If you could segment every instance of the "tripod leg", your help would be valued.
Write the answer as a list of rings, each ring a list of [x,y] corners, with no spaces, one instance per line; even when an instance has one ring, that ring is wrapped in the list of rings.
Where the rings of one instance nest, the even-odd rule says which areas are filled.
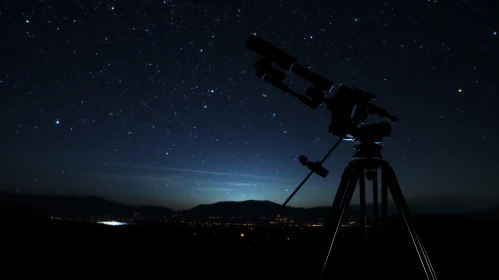
[[[385,178],[382,173],[381,181],[382,179],[382,184],[381,205],[382,210],[381,219],[381,224],[386,223],[388,207],[387,203],[388,199],[388,180],[385,180]]]
[[[392,167],[386,166],[382,166],[382,176],[388,180],[387,183],[395,203],[405,222],[410,234],[422,265],[428,280],[432,279],[436,280],[437,278],[434,270],[432,266],[423,244],[420,239],[415,229],[410,215],[409,208],[399,185],[394,171]]]
[[[374,268],[374,273],[374,278],[381,278],[387,274],[386,267],[384,267],[388,264],[387,255],[387,251],[382,230],[382,224],[380,223],[379,212],[378,184],[377,169],[376,172],[376,176],[371,177],[373,186],[373,212],[374,218],[372,231],[375,235],[375,244],[376,248],[373,250],[382,254],[372,262]],[[381,270],[376,269],[378,268],[386,269],[384,274],[380,274]]]
[[[388,211],[388,184],[389,180],[387,179],[385,174],[383,173],[383,169],[381,169],[381,208],[380,231],[380,237],[381,235],[380,241],[382,245],[383,249],[383,260],[384,264],[383,265],[385,274],[391,274],[391,267],[389,266],[388,249],[388,245],[386,231],[386,227]]]
[[[391,269],[389,265],[388,250],[388,246],[386,232],[387,210],[388,209],[387,205],[388,201],[388,180],[384,177],[382,171],[381,174],[381,216],[380,221],[378,228],[379,244],[381,245],[382,259],[381,260],[385,275],[391,275]]]
[[[363,257],[364,279],[367,279],[367,268],[368,263],[367,258],[367,238],[366,215],[366,204],[365,181],[365,173],[363,169],[362,169],[358,171],[359,173],[359,183],[360,205],[360,222],[363,233],[363,240],[364,238],[363,247]]]
[[[378,226],[379,224],[378,204],[378,178],[374,178],[373,183],[373,203],[374,225]]]
[[[326,270],[333,245],[343,218],[345,211],[348,207],[354,191],[358,180],[358,176],[352,167],[346,167],[342,175],[342,178],[335,196],[332,207],[330,215],[329,215],[325,225],[325,232],[329,246],[323,266],[321,272],[320,278],[323,279],[324,274]]]

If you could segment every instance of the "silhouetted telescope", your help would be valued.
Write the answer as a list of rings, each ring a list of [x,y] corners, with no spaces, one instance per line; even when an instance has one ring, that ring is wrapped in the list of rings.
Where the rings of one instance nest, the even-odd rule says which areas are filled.
[[[310,161],[305,155],[299,156],[299,162],[309,168],[309,173],[289,196],[270,220],[269,225],[292,198],[314,173],[324,178],[328,175],[329,171],[321,166],[342,140],[348,140],[357,142],[356,151],[348,165],[344,170],[328,217],[324,226],[325,245],[327,249],[325,253],[325,259],[320,276],[324,280],[331,271],[330,255],[342,221],[349,206],[358,182],[360,201],[360,222],[364,237],[363,252],[363,265],[358,267],[362,270],[365,279],[376,279],[384,276],[378,275],[371,277],[371,272],[378,273],[382,270],[388,273],[386,258],[387,253],[384,229],[384,225],[387,220],[388,196],[389,191],[405,223],[426,276],[430,280],[437,280],[436,275],[425,248],[413,224],[409,209],[394,171],[387,161],[383,159],[381,152],[382,147],[381,140],[391,134],[391,124],[386,122],[363,124],[369,115],[378,115],[392,122],[398,121],[397,117],[393,116],[383,109],[373,104],[376,95],[358,89],[341,86],[331,98],[327,98],[326,94],[332,90],[334,83],[297,63],[296,58],[255,36],[251,34],[246,41],[246,46],[262,56],[256,64],[256,75],[280,89],[292,95],[305,104],[315,109],[324,103],[331,114],[331,122],[329,126],[329,132],[340,138],[328,152],[321,161]],[[378,243],[382,244],[384,257],[368,260],[367,247],[367,223],[366,180],[372,181],[374,217],[374,227],[378,236]],[[287,76],[285,72],[276,68],[272,64],[286,71],[295,73],[309,81],[312,85],[306,89],[305,95],[298,94],[286,85]],[[378,212],[378,181],[381,181],[381,216]],[[378,178],[378,170],[382,176]]]
[[[351,89],[342,85],[332,98],[326,98],[326,94],[332,90],[334,83],[309,69],[298,63],[296,58],[279,49],[262,39],[254,35],[250,35],[246,41],[246,46],[250,49],[262,56],[256,63],[256,75],[280,89],[292,95],[297,98],[303,103],[314,109],[318,108],[321,103],[325,104],[331,113],[331,123],[329,127],[329,132],[346,140],[361,142],[381,142],[383,138],[391,135],[391,125],[387,122],[383,122],[361,126],[369,115],[378,115],[396,123],[398,119],[381,108],[373,104],[376,96],[371,93],[363,91],[357,88]],[[276,65],[280,68],[288,72],[292,72],[304,78],[312,84],[306,90],[305,95],[298,94],[285,84],[287,80],[287,76],[285,72],[275,68],[272,64]]]

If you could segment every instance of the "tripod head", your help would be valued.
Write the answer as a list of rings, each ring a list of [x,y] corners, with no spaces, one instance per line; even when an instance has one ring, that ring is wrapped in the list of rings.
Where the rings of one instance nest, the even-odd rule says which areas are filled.
[[[383,109],[373,104],[376,96],[371,93],[363,91],[357,88],[349,88],[342,85],[332,98],[327,98],[326,94],[332,90],[334,83],[310,70],[306,67],[297,63],[297,59],[253,34],[246,39],[246,46],[262,56],[256,64],[256,75],[273,85],[299,99],[301,102],[314,109],[318,108],[323,102],[326,106],[327,110],[331,112],[331,123],[329,126],[329,132],[334,135],[340,137],[344,140],[356,142],[363,142],[380,143],[384,137],[388,137],[391,133],[391,126],[389,122],[383,122],[363,125],[369,115],[378,115],[392,122],[398,121],[398,118],[390,114]],[[309,81],[312,85],[307,88],[304,95],[297,93],[286,85],[287,76],[285,72],[273,67],[272,62],[283,70],[295,73]]]

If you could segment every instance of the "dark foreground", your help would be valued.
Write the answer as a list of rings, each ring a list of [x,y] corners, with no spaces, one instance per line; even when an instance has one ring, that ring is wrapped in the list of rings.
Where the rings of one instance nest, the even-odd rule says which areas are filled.
[[[317,279],[325,251],[318,239],[320,229],[275,230],[269,233],[272,240],[257,242],[252,246],[248,246],[254,238],[253,232],[247,229],[177,228],[162,226],[129,226],[119,227],[73,222],[9,219],[2,222],[2,279],[86,279],[90,278],[133,279]],[[499,279],[499,228],[497,224],[447,217],[443,218],[421,218],[414,220],[425,245],[439,279]],[[373,266],[367,272],[371,279],[426,279],[405,228],[396,223],[390,226],[388,271],[381,271],[387,275],[378,277]],[[358,229],[346,229],[341,232],[333,251],[332,262],[334,266],[329,275],[328,279],[362,279],[363,272]],[[382,258],[374,255],[369,258],[374,261]]]

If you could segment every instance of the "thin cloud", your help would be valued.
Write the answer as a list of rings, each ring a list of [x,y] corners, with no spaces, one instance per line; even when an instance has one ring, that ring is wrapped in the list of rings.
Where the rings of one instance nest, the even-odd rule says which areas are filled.
[[[282,179],[278,177],[266,176],[265,176],[250,174],[238,174],[222,172],[216,172],[203,170],[191,169],[177,168],[161,166],[155,166],[137,165],[118,163],[111,163],[108,165],[123,166],[123,167],[136,168],[150,169],[159,170],[165,170],[174,171],[187,172],[203,174],[220,175],[226,176],[245,177],[257,178],[268,179]]]
[[[198,184],[219,185],[230,186],[253,186],[257,184],[252,183],[239,182],[235,182],[217,181],[201,181],[203,182],[198,182]]]
[[[200,187],[202,188],[197,188],[198,190],[205,191],[230,191],[233,189],[227,188],[222,188],[212,187],[214,188],[206,187]]]
[[[96,177],[101,177],[119,180],[131,180],[144,181],[148,180],[153,181],[162,181],[166,182],[167,180],[170,181],[167,177],[163,176],[145,176],[139,175],[141,176],[131,175],[114,174],[104,173],[94,173],[96,174],[92,174]]]
[[[252,183],[248,183],[234,182],[226,182],[227,185],[238,186],[252,186],[257,184]]]

